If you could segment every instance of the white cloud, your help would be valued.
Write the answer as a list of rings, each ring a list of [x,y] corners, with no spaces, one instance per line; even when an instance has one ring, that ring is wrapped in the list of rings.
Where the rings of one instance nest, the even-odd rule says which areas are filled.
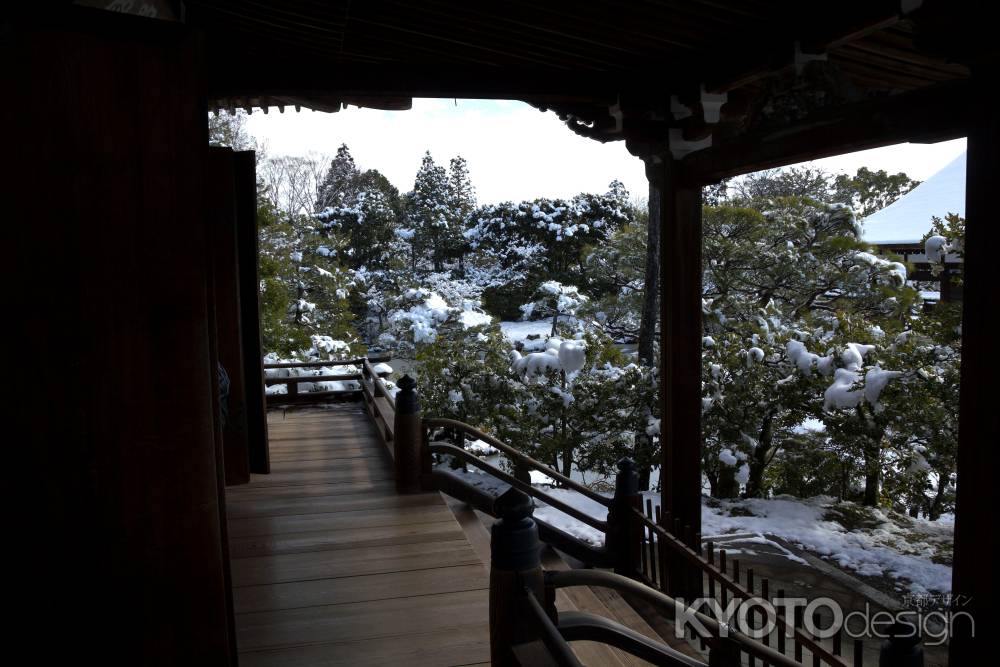
[[[832,173],[846,172],[852,174],[861,166],[865,166],[874,171],[882,169],[891,174],[904,172],[911,178],[923,181],[941,169],[966,150],[966,138],[932,144],[920,144],[912,143],[900,144],[822,159],[807,164],[820,167]]]
[[[532,199],[539,197],[570,197],[581,192],[604,192],[612,179],[621,180],[634,197],[646,197],[647,188],[642,161],[628,153],[623,142],[599,143],[574,134],[551,112],[543,113],[526,104],[516,101],[416,99],[410,111],[390,112],[351,107],[334,114],[313,112],[253,113],[248,122],[249,130],[264,143],[270,155],[334,154],[341,143],[347,144],[360,168],[376,168],[403,192],[410,190],[423,153],[428,149],[440,165],[459,154],[467,160],[480,203]],[[829,171],[853,173],[859,166],[905,173],[924,181],[965,149],[965,139],[935,144],[903,144],[810,162]]]
[[[507,101],[416,99],[410,111],[393,112],[351,108],[332,114],[305,111],[280,114],[273,109],[266,115],[256,111],[249,119],[248,128],[265,146],[270,155],[304,155],[310,152],[333,155],[340,144],[346,142],[360,168],[376,168],[402,191],[409,191],[424,152],[430,150],[436,162],[443,164],[458,154],[466,159],[480,204],[540,197],[570,197],[581,192],[605,192],[612,179],[620,179],[633,195],[646,196],[647,188],[642,161],[628,153],[623,142],[603,144],[575,135],[551,112],[543,113],[524,103]]]

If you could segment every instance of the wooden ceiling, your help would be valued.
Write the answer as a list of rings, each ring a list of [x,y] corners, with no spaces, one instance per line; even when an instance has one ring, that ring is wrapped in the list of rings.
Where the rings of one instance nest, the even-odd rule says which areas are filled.
[[[843,0],[833,3],[774,0],[508,0],[504,1],[398,0],[185,0],[185,22],[205,32],[209,102],[212,109],[295,106],[334,112],[349,104],[384,109],[407,109],[413,97],[512,98],[558,112],[573,131],[601,141],[632,139],[637,151],[659,150],[654,145],[696,150],[710,134],[718,140],[791,124],[834,107],[953,86],[969,78],[968,58],[955,58],[943,45],[957,40],[941,38],[939,27],[961,25],[960,3],[950,0]]]

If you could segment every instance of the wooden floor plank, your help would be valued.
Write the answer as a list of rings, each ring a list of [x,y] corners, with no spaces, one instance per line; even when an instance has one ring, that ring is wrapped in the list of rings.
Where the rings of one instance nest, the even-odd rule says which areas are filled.
[[[407,595],[414,596],[487,589],[488,581],[483,569],[476,564],[412,571],[394,572],[342,578],[291,582],[234,588],[235,609],[237,613],[245,613],[298,608],[312,606],[382,600],[398,596],[403,589]]]
[[[322,530],[344,530],[368,527],[399,526],[407,526],[438,522],[452,524],[453,518],[449,511],[439,505],[417,505],[391,508],[305,514],[287,514],[264,517],[254,517],[231,519],[229,523],[229,536],[234,537],[246,537],[266,535],[275,535]]]
[[[278,473],[313,472],[330,472],[336,474],[346,474],[350,472],[356,475],[364,468],[368,468],[377,473],[374,477],[381,479],[385,472],[384,468],[385,464],[381,457],[365,456],[345,457],[312,459],[289,461],[272,461],[272,474]]]
[[[423,636],[427,633],[439,633],[473,631],[479,627],[488,626],[488,602],[482,590],[408,597],[337,605],[327,605],[286,610],[241,614],[238,620],[238,643],[245,651],[280,646],[300,646],[323,642],[354,640],[380,639],[386,642],[404,641],[410,636]]]
[[[305,447],[299,450],[294,449],[286,451],[277,449],[271,450],[270,457],[272,464],[276,463],[343,458],[383,458],[384,456],[381,452],[355,447],[350,448],[340,447],[335,448],[327,447]]]
[[[227,489],[228,528],[240,664],[256,666],[303,665],[404,665],[452,666],[488,663],[488,573],[439,493],[397,495],[388,456],[366,414],[355,405],[320,410],[275,412],[268,414],[272,473],[252,476],[250,484]]]
[[[467,632],[439,633],[441,632],[408,635],[406,641],[390,642],[380,639],[310,645],[246,652],[240,654],[240,667],[301,667],[307,665],[311,667],[431,667],[469,665],[489,665],[481,661],[484,655],[489,656],[488,638],[483,638]]]
[[[387,545],[378,549],[362,548],[341,550],[332,555],[327,552],[306,552],[232,559],[232,567],[234,586],[273,583],[289,581],[344,577],[398,571],[408,571],[477,563],[478,557],[464,538],[445,541]]]
[[[366,527],[338,530],[326,530],[245,537],[234,537],[230,539],[230,554],[233,559],[266,555],[275,555],[316,551],[331,552],[346,548],[367,548],[372,550],[391,545],[465,539],[461,529],[452,519],[451,521],[402,526],[384,526]]]
[[[342,483],[322,483],[281,486],[267,486],[254,484],[257,475],[251,475],[251,484],[227,489],[227,497],[239,502],[257,499],[269,499],[273,500],[325,496],[337,496],[367,494],[371,496],[384,498],[389,496],[400,497],[396,494],[394,482],[387,480],[374,483],[352,484]]]
[[[269,495],[248,495],[226,508],[231,522],[237,518],[322,513],[327,513],[415,507],[428,505],[437,506],[437,499],[430,494],[422,494],[415,496],[384,495],[374,492],[330,494],[331,489],[322,485],[317,487],[285,487],[281,490],[294,490],[300,493],[280,495],[276,497]],[[305,493],[301,491],[314,491],[317,493]]]
[[[373,471],[369,476],[355,470],[329,471],[290,472],[277,472],[266,475],[252,476],[252,483],[259,488],[274,486],[294,486],[318,483],[341,483],[358,486],[369,485],[375,482],[384,482],[392,479],[392,473],[388,470]]]

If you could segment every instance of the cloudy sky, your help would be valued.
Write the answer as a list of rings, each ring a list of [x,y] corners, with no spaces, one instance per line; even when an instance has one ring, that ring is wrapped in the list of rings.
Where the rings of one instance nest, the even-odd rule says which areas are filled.
[[[630,155],[622,142],[603,144],[577,136],[565,127],[552,112],[543,113],[523,103],[510,101],[416,99],[410,111],[390,112],[351,108],[333,114],[271,110],[269,114],[255,112],[248,121],[248,128],[270,155],[333,155],[339,145],[346,142],[360,168],[376,168],[402,191],[410,190],[424,151],[430,150],[438,164],[446,164],[451,157],[461,154],[467,161],[480,203],[551,197],[569,197],[581,192],[604,192],[611,181],[619,178],[633,195],[645,196],[646,184],[641,160]],[[860,165],[895,173],[901,170],[922,181],[940,169],[966,148],[964,139],[936,144],[905,144],[821,160],[816,163],[831,172],[854,172]]]

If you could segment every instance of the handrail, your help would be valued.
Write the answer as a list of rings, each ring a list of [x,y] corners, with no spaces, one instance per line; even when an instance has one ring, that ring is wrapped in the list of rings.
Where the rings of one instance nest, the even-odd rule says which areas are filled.
[[[597,570],[566,570],[562,571],[545,571],[546,585],[557,589],[578,586],[595,586],[609,588],[628,595],[633,595],[667,612],[670,619],[676,621],[679,612],[688,617],[692,617],[704,626],[714,638],[724,633],[743,651],[749,653],[771,665],[778,667],[801,667],[801,664],[779,652],[752,639],[700,612],[686,608],[682,603],[646,585],[623,576]]]
[[[356,381],[362,378],[362,374],[354,373],[356,374],[334,375],[298,376],[286,377],[279,377],[265,378],[265,385],[270,386],[284,384],[299,384],[311,382],[346,381]]]
[[[472,485],[462,477],[451,473],[447,468],[440,466],[430,471],[427,481],[430,487],[457,499],[490,516],[498,518],[495,504],[498,497],[479,487]],[[611,567],[613,563],[610,554],[605,547],[598,547],[588,543],[542,520],[536,518],[540,540],[557,550],[593,567]]]
[[[653,664],[671,667],[707,667],[706,663],[686,655],[661,642],[649,638],[611,619],[593,613],[574,611],[559,611],[558,629],[566,641],[593,641],[612,646]]]
[[[377,396],[385,398],[389,403],[391,407],[395,410],[395,398],[392,396],[381,377],[376,371],[368,359],[365,358],[361,360],[362,372],[362,383],[365,384],[371,379],[371,394],[373,398]]]
[[[362,357],[349,359],[339,360],[296,362],[290,362],[268,363],[263,364],[264,369],[297,368],[302,368],[349,365],[360,365],[364,359],[378,363],[383,363],[390,360],[391,356],[384,356],[374,358]]]
[[[569,646],[566,640],[533,593],[530,589],[525,588],[523,592],[527,599],[528,607],[541,629],[541,640],[550,653],[550,655],[559,667],[584,667]]]
[[[580,510],[549,495],[543,491],[534,487],[483,461],[478,457],[454,445],[443,443],[432,443],[427,447],[431,453],[448,454],[461,459],[466,462],[487,472],[494,477],[529,495],[535,497],[558,510],[591,527],[603,532],[607,531],[607,522],[599,520]]]
[[[744,599],[750,599],[757,596],[732,579],[723,571],[706,561],[703,557],[682,541],[635,508],[631,508],[635,518],[648,528],[671,549],[712,579],[716,580],[733,594]],[[797,641],[819,658],[832,665],[840,666],[844,664],[842,660],[816,642],[807,634],[792,624],[781,614],[774,610],[774,616],[779,628],[792,628]]]
[[[427,418],[423,420],[425,428],[447,428],[459,430],[487,443],[496,448],[511,458],[537,470],[567,487],[608,508],[611,508],[612,500],[563,475],[550,467],[540,462],[470,425],[460,421],[444,418]]]

